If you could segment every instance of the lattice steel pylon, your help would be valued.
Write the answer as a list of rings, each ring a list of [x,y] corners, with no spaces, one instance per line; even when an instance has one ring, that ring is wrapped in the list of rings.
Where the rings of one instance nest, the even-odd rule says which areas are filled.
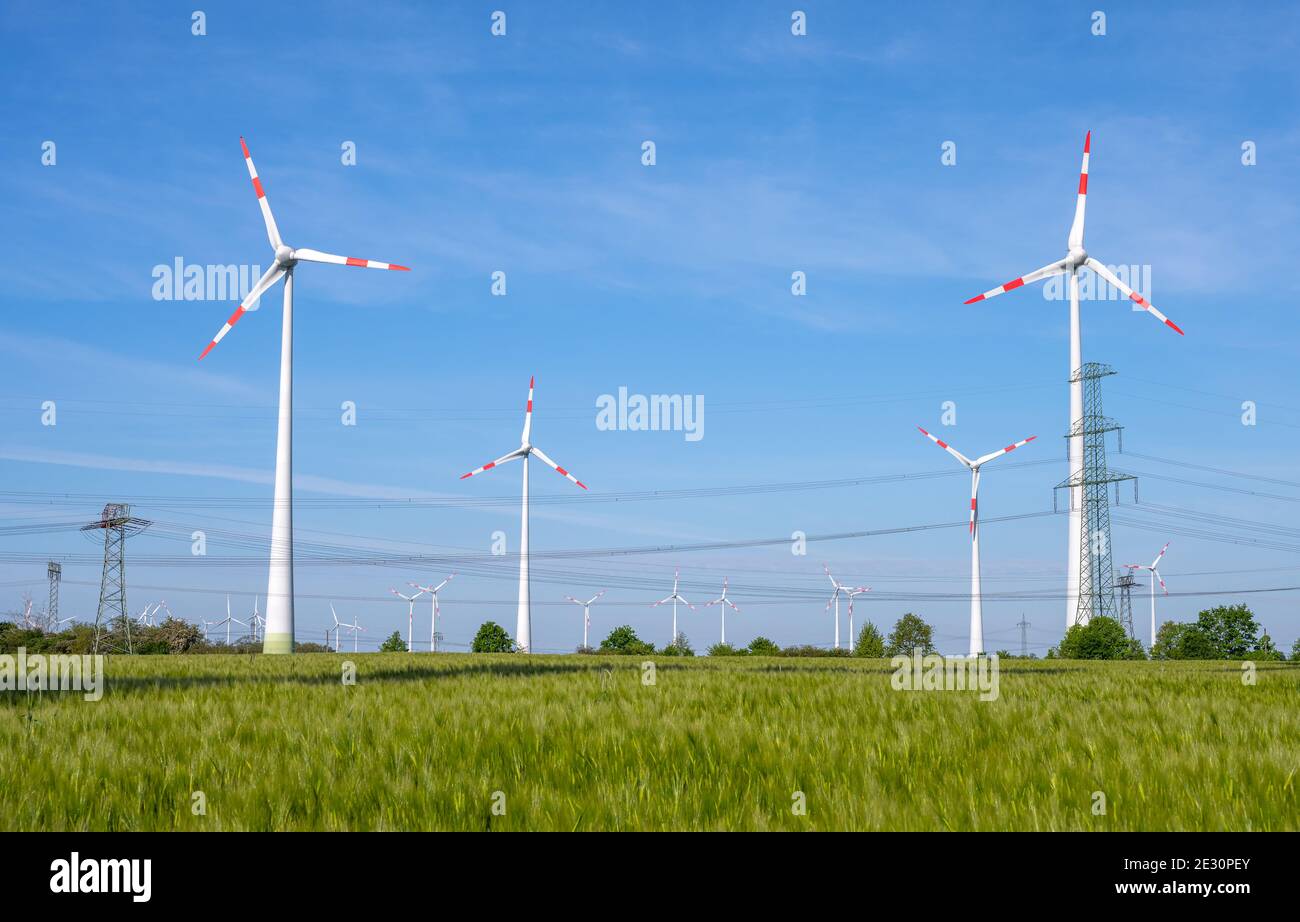
[[[1119,619],[1131,640],[1135,638],[1131,604],[1131,592],[1137,581],[1132,572],[1124,572],[1118,575],[1115,585],[1120,591]]]
[[[104,558],[101,588],[96,620],[93,652],[120,652],[129,654],[133,653],[130,626],[130,618],[127,613],[125,565],[125,543],[127,538],[142,531],[151,524],[148,520],[133,517],[127,504],[107,503],[99,520],[82,527],[81,531],[92,537],[95,531],[102,530],[104,534]]]
[[[1083,381],[1083,416],[1074,422],[1065,439],[1079,438],[1084,448],[1081,471],[1057,485],[1057,489],[1080,488],[1082,498],[1080,547],[1082,551],[1080,563],[1078,598],[1073,623],[1086,625],[1092,617],[1104,615],[1116,619],[1109,513],[1109,491],[1111,483],[1115,485],[1115,501],[1119,502],[1119,483],[1134,480],[1136,498],[1136,478],[1126,473],[1109,471],[1106,454],[1106,432],[1118,432],[1122,451],[1122,426],[1102,412],[1101,378],[1117,373],[1110,366],[1100,363],[1085,363],[1071,376],[1071,382]],[[1067,490],[1072,498],[1075,491]]]
[[[57,629],[59,621],[59,586],[61,578],[61,564],[50,560],[47,564],[47,574],[49,582],[49,592],[47,606],[47,619],[52,629]]]

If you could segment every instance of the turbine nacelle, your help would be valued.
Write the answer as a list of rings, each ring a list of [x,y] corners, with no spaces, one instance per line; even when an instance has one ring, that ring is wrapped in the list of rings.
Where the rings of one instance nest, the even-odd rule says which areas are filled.
[[[275,261],[277,265],[287,268],[291,267],[295,263],[294,255],[295,251],[287,245],[281,244],[275,248]]]
[[[1065,264],[1067,269],[1072,270],[1076,269],[1086,264],[1088,257],[1086,250],[1082,246],[1076,247],[1070,249],[1065,258]]]

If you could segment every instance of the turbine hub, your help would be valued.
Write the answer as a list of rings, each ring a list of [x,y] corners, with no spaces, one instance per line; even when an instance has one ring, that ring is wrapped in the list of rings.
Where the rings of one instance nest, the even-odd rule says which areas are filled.
[[[1080,247],[1071,249],[1067,254],[1066,261],[1069,268],[1076,268],[1084,264],[1088,257],[1087,251]]]
[[[275,259],[277,264],[284,266],[291,265],[294,261],[294,250],[286,245],[282,244],[275,249]]]

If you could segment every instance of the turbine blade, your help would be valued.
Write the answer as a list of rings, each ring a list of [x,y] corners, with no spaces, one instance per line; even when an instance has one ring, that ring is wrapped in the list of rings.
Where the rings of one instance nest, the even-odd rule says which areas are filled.
[[[999,450],[983,456],[974,462],[976,466],[982,465],[995,458],[999,457],[1016,449],[1036,439],[1036,436],[1031,436]]]
[[[1157,556],[1153,561],[1150,568],[1154,569],[1158,564],[1165,554],[1169,545],[1168,541],[1165,546],[1161,550]]]
[[[528,398],[526,406],[525,420],[521,436],[521,444],[528,444],[531,428],[531,419],[533,407],[533,396],[535,380],[535,376],[531,376],[530,380]]]
[[[1085,138],[1075,215],[1068,239],[1068,246],[1071,250],[1083,247],[1084,231],[1090,148],[1090,131],[1088,131]]]
[[[368,268],[404,271],[410,271],[408,267],[394,264],[365,259],[335,255],[308,248],[301,248],[294,251],[293,255],[294,259],[316,262]]]
[[[267,198],[244,138],[241,136],[240,141],[250,178],[258,199],[271,246],[277,248],[283,245],[280,235]]]
[[[951,446],[922,428],[918,426],[918,430],[928,438],[962,463],[968,467],[972,466],[972,462],[967,458]]]
[[[587,486],[577,479],[565,469],[561,467],[538,448],[534,447],[531,452],[545,463],[567,479],[583,489],[588,490]]]
[[[270,267],[239,305],[235,311],[199,356],[200,361],[216,346],[233,327],[248,309],[249,305],[256,301],[267,289],[285,274],[285,269],[277,264]]]
[[[1093,257],[1089,257],[1085,264],[1106,281],[1142,307],[1180,335],[1184,335],[1184,331],[1169,319],[1149,302],[1126,285],[1102,263]]]
[[[472,471],[461,476],[460,479],[463,480],[492,469],[499,465],[514,459],[523,455],[523,453],[519,448]]]
[[[1012,280],[996,288],[964,301],[967,305],[991,298],[1029,283],[1054,275],[1064,273],[1066,269],[1064,260],[1060,260],[1036,270],[1024,276]]]

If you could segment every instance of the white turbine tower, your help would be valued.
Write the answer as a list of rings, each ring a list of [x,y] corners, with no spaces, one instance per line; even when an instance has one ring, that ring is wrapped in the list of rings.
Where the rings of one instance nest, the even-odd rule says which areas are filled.
[[[711,601],[706,604],[706,608],[718,604],[722,607],[720,608],[721,616],[721,636],[720,643],[726,645],[725,634],[725,617],[726,607],[729,606],[737,613],[741,610],[727,597],[728,587],[728,580],[725,576],[722,591],[719,598]]]
[[[584,602],[572,596],[566,596],[566,599],[584,608],[583,642],[582,645],[583,649],[589,648],[588,639],[588,632],[590,625],[590,609],[591,605],[605,594],[606,590],[602,590],[590,599]]]
[[[1070,482],[1079,485],[1083,474],[1083,449],[1082,438],[1083,394],[1081,333],[1078,274],[1085,266],[1166,325],[1181,335],[1183,331],[1145,299],[1126,285],[1100,261],[1088,255],[1084,247],[1084,232],[1090,149],[1090,131],[1085,139],[1075,213],[1067,243],[1067,254],[1064,258],[966,301],[969,305],[1054,275],[1067,274],[1070,300],[1070,435],[1068,439]],[[1066,598],[1066,627],[1073,625],[1078,617],[1080,571],[1089,540],[1081,531],[1082,485],[1071,486],[1068,520],[1068,560]],[[1080,623],[1086,623],[1088,617],[1085,612]]]
[[[533,455],[570,481],[585,490],[586,486],[530,442],[531,421],[535,378],[530,378],[529,392],[520,444],[519,448],[464,475],[460,479],[466,479],[518,458],[523,461],[521,521],[520,563],[517,622],[515,641],[517,648],[522,652],[531,652],[531,630],[529,580],[529,543],[528,460]]]
[[[402,599],[408,601],[408,652],[413,652],[413,615],[414,603],[420,596],[424,594],[421,590],[410,596],[406,596],[394,588],[390,589],[393,594]]]
[[[852,651],[855,647],[856,641],[856,637],[854,633],[854,622],[853,618],[855,597],[871,591],[870,587],[857,587],[853,588],[846,588],[843,590],[848,602],[848,616],[849,650]]]
[[[672,637],[670,644],[676,644],[678,639],[677,606],[679,602],[688,606],[692,611],[696,608],[678,593],[679,576],[679,568],[675,568],[673,590],[671,595],[655,603],[650,607],[656,607],[671,602],[673,606]]]
[[[1129,564],[1124,566],[1131,570],[1148,570],[1151,575],[1151,581],[1150,598],[1151,602],[1150,625],[1151,647],[1154,647],[1156,639],[1156,616],[1155,585],[1158,580],[1160,585],[1166,596],[1168,593],[1166,585],[1158,570],[1158,564],[1166,552],[1170,543],[1166,543],[1157,556],[1150,565]]]
[[[430,652],[436,652],[437,623],[440,613],[438,594],[457,574],[453,573],[435,587],[427,587],[411,581],[408,585],[432,596],[431,607],[431,619]]]
[[[279,400],[273,512],[268,581],[268,610],[263,652],[270,654],[292,653],[294,641],[293,551],[292,542],[292,333],[293,282],[296,266],[302,261],[381,269],[409,271],[403,266],[330,254],[307,248],[291,248],[283,242],[247,146],[241,136],[241,147],[275,256],[274,261],[200,355],[201,361],[274,283],[283,278],[284,286],[279,386]]]
[[[978,516],[977,511],[977,497],[981,466],[1034,440],[1037,436],[1032,436],[972,461],[949,445],[918,426],[921,432],[968,468],[971,472],[971,496],[969,529],[971,540],[971,603],[969,656],[975,657],[983,654],[982,610]]]

